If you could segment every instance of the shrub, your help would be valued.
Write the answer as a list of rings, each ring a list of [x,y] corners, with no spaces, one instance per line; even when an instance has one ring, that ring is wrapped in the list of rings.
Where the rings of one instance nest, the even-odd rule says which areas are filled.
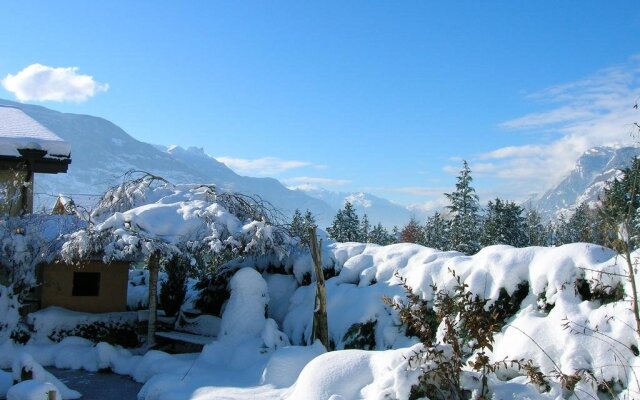
[[[414,292],[405,279],[397,275],[406,293],[407,302],[399,302],[386,297],[383,301],[399,312],[400,321],[407,326],[407,333],[418,338],[423,345],[422,349],[413,354],[409,359],[409,367],[421,369],[422,373],[417,384],[412,387],[410,399],[426,397],[433,399],[469,399],[472,393],[461,386],[463,367],[467,366],[480,374],[480,386],[477,399],[487,399],[489,395],[488,374],[493,373],[500,368],[515,367],[525,372],[531,381],[548,390],[546,378],[530,360],[502,360],[493,364],[486,353],[493,350],[494,333],[500,330],[507,318],[515,313],[529,290],[528,284],[521,284],[511,297],[504,291],[495,303],[487,308],[488,300],[471,293],[455,272],[450,270],[457,283],[451,293],[433,287],[435,295],[432,305]],[[436,341],[436,331],[440,328],[443,334],[441,343]]]
[[[165,315],[170,317],[175,315],[180,309],[185,298],[187,289],[186,285],[189,269],[189,263],[184,257],[174,256],[165,266],[165,271],[167,274],[167,280],[163,281],[160,288],[159,301],[161,308],[165,311]]]
[[[342,340],[344,344],[344,349],[351,349],[374,350],[376,347],[375,333],[377,320],[370,320],[363,323],[358,323],[351,325],[345,334]]]
[[[55,342],[59,342],[66,337],[71,336],[76,336],[88,339],[95,343],[104,342],[124,347],[133,348],[141,345],[136,329],[135,323],[130,321],[97,321],[95,322],[89,322],[80,324],[71,329],[56,329],[48,335],[49,339]]]
[[[195,303],[195,307],[204,313],[217,316],[221,316],[222,307],[225,301],[229,299],[230,295],[229,289],[227,287],[229,280],[235,271],[230,269],[220,272],[215,272],[211,275],[203,276],[196,285],[196,289],[201,290]]]

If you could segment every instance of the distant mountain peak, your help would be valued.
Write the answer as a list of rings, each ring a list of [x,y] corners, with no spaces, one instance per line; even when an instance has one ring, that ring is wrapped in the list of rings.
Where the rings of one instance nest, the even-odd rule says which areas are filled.
[[[615,145],[613,146],[602,146],[594,147],[586,151],[579,157],[570,173],[558,184],[550,189],[533,201],[532,205],[548,218],[552,218],[560,214],[571,213],[582,202],[592,205],[598,204],[598,198],[607,183],[619,175],[620,169],[628,167],[634,157],[640,156],[640,148],[631,146]]]

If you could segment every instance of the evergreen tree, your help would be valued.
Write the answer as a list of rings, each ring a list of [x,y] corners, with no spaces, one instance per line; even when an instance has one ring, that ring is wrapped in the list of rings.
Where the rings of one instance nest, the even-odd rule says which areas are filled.
[[[517,247],[521,247],[526,245],[526,237],[524,227],[524,217],[522,217],[522,208],[514,202],[506,201],[496,198],[495,201],[489,201],[487,205],[487,211],[483,227],[482,242],[484,246],[499,244],[505,244]]]
[[[524,223],[525,245],[528,246],[547,246],[549,243],[549,234],[548,227],[542,222],[542,217],[538,211],[534,209],[529,209],[525,211]]]
[[[573,234],[571,226],[569,222],[569,218],[563,214],[562,214],[557,217],[556,221],[552,225],[552,245],[557,246],[566,244],[573,243],[575,235]]]
[[[366,213],[363,216],[360,229],[360,237],[359,241],[369,243],[370,229],[371,229],[368,217]]]
[[[444,193],[450,203],[447,207],[451,214],[450,227],[450,237],[452,249],[468,254],[474,254],[480,249],[479,236],[480,217],[478,213],[479,207],[479,200],[474,188],[471,185],[472,180],[470,168],[465,160],[457,180],[455,191],[451,193]]]
[[[435,212],[434,215],[428,218],[424,230],[424,242],[425,246],[445,251],[450,249],[449,232],[449,225],[448,221],[444,219],[440,213]]]
[[[304,216],[303,223],[303,230],[304,234],[302,238],[302,240],[303,244],[308,245],[309,245],[310,241],[309,232],[309,228],[313,227],[314,228],[317,226],[315,218],[311,212],[307,209],[307,210]]]
[[[619,251],[634,250],[637,246],[640,229],[637,216],[640,205],[640,158],[634,158],[630,167],[622,170],[622,177],[614,180],[604,190],[602,201],[598,211],[599,228],[603,242]]]
[[[353,205],[347,200],[343,209],[339,210],[333,221],[332,226],[326,229],[332,239],[339,242],[361,241],[361,231],[360,222]]]
[[[405,225],[400,233],[400,242],[408,243],[425,244],[423,228],[422,227],[413,215],[407,225]]]
[[[312,213],[308,210],[307,210],[304,216],[304,226],[308,228],[309,227],[316,226],[316,222],[315,218]]]
[[[309,228],[316,226],[315,218],[311,212],[307,210],[303,218],[303,216],[297,208],[294,212],[291,223],[289,227],[289,231],[291,235],[300,238],[301,245],[307,246],[309,243]]]
[[[555,225],[554,240],[554,245],[561,245],[570,243],[583,242],[589,243],[604,244],[604,240],[599,227],[598,215],[596,211],[591,209],[586,203],[581,203],[570,217],[563,215],[559,217]]]
[[[293,214],[291,222],[289,228],[290,235],[300,238],[302,243],[305,236],[305,230],[304,221],[302,215],[298,209],[296,209]]]
[[[393,243],[394,241],[392,237],[387,230],[383,227],[381,223],[379,223],[370,231],[368,242],[383,245],[387,245]]]
[[[581,242],[601,244],[602,243],[597,226],[598,225],[596,212],[589,207],[586,203],[581,203],[576,209],[574,213],[569,220],[569,224],[572,235],[573,242]]]
[[[398,243],[400,238],[400,232],[398,227],[396,226],[395,225],[392,229],[391,233],[392,243]]]

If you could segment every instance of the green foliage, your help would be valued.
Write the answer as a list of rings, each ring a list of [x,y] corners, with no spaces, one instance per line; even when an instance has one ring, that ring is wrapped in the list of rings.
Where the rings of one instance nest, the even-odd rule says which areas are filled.
[[[33,328],[22,321],[20,321],[10,334],[10,339],[15,343],[22,344],[26,344],[30,339],[33,332]]]
[[[500,322],[500,327],[504,326],[507,320],[512,317],[520,310],[520,306],[522,302],[527,296],[529,292],[529,281],[523,281],[518,284],[515,291],[510,296],[504,288],[501,288],[497,300],[489,306],[489,313],[495,313],[498,322]]]
[[[196,300],[195,305],[196,308],[206,314],[217,316],[221,316],[222,307],[225,301],[229,299],[230,293],[227,286],[230,279],[235,271],[231,270],[213,272],[211,275],[202,277],[195,287],[195,288],[200,290],[199,296]]]
[[[428,218],[424,228],[424,245],[431,248],[442,250],[450,250],[449,229],[450,229],[448,221],[444,219],[441,213],[435,212],[434,215]]]
[[[327,232],[333,240],[340,242],[362,242],[364,241],[361,235],[361,230],[360,221],[355,211],[354,205],[347,200],[343,209],[339,210],[333,221],[332,225],[327,230]]]
[[[382,245],[387,245],[391,244],[395,242],[395,238],[383,227],[381,223],[378,223],[369,233],[367,240],[367,242]]]
[[[509,317],[515,314],[529,291],[528,282],[522,282],[511,296],[505,291],[501,291],[499,298],[489,307],[489,301],[471,293],[455,272],[450,270],[457,283],[451,291],[438,290],[434,285],[434,299],[431,304],[413,292],[404,278],[398,276],[405,291],[407,302],[397,302],[389,298],[384,298],[385,303],[397,311],[403,324],[407,326],[407,334],[418,338],[424,347],[409,358],[409,368],[419,368],[422,372],[418,384],[411,388],[410,400],[426,397],[433,399],[471,399],[471,392],[462,387],[461,376],[465,366],[480,374],[480,387],[474,399],[487,400],[490,394],[488,383],[488,375],[502,368],[516,368],[526,374],[530,381],[544,391],[551,390],[547,378],[531,360],[502,360],[492,363],[487,353],[493,350],[494,334],[499,331]],[[576,383],[575,376],[562,375],[557,378],[564,384]],[[439,328],[443,334],[442,342],[436,342],[436,332]]]
[[[296,209],[292,218],[292,220],[288,228],[289,233],[291,236],[300,238],[300,244],[304,246],[309,246],[309,228],[317,226],[316,225],[315,217],[308,209],[303,217],[298,209]]]
[[[500,315],[494,311],[487,311],[487,300],[472,294],[454,271],[450,271],[458,282],[451,293],[442,290],[435,292],[432,311],[428,311],[428,303],[414,293],[403,278],[399,277],[406,292],[407,303],[397,302],[385,297],[384,301],[399,312],[400,319],[420,340],[424,346],[422,350],[409,358],[410,366],[420,368],[422,372],[418,385],[412,389],[413,394],[428,393],[430,399],[460,399],[469,398],[469,393],[461,387],[462,370],[471,355],[475,357],[467,363],[471,368],[481,373],[482,381],[481,398],[486,398],[488,391],[486,374],[495,369],[485,352],[493,350],[494,334],[501,325]],[[439,325],[443,327],[443,343],[436,343],[435,332]]]
[[[376,341],[375,336],[377,320],[370,320],[363,323],[358,323],[351,325],[345,334],[342,340],[344,344],[344,349],[351,349],[374,350],[376,347]]]
[[[496,198],[495,201],[489,201],[487,205],[487,210],[484,219],[483,232],[481,241],[483,246],[502,244],[510,245],[516,247],[522,247],[528,244],[526,240],[525,229],[525,220],[522,215],[523,209],[513,201],[506,201]]]
[[[190,268],[188,261],[183,257],[175,255],[165,263],[164,269],[167,274],[167,280],[161,283],[159,298],[160,307],[165,311],[165,315],[170,317],[175,315],[180,309],[186,295],[187,288],[186,283]]]
[[[604,283],[600,281],[592,281],[582,278],[576,280],[575,285],[575,289],[584,301],[598,301],[602,304],[607,304],[623,300],[625,297],[624,287],[621,282],[619,282],[613,286]]]
[[[572,215],[568,218],[564,216],[560,216],[557,221],[553,224],[553,245],[561,245],[571,243],[583,242],[587,243],[604,244],[604,240],[601,227],[602,223],[598,211],[589,207],[586,203],[582,203],[576,209]]]
[[[131,348],[140,347],[140,343],[136,328],[135,322],[111,321],[98,321],[96,322],[80,324],[71,329],[56,329],[47,337],[54,342],[58,342],[66,337],[73,336],[78,336],[90,340],[95,343],[104,342],[115,345],[119,345],[123,347]]]
[[[480,219],[479,214],[479,200],[474,188],[471,185],[473,180],[469,166],[466,160],[463,163],[463,167],[457,179],[456,187],[454,191],[445,195],[449,201],[448,209],[451,217],[450,222],[450,233],[451,249],[459,251],[468,254],[474,254],[480,249],[479,236]]]
[[[638,193],[638,186],[640,182],[640,159],[634,158],[630,167],[622,170],[622,177],[611,182],[605,189],[598,212],[600,219],[600,230],[603,236],[604,244],[613,248],[621,253],[636,248],[638,243],[638,234],[640,230],[638,224],[638,209],[640,205],[640,197]],[[621,229],[627,231],[621,233]]]
[[[550,233],[548,227],[543,222],[542,217],[538,211],[534,209],[529,209],[525,211],[524,222],[524,231],[526,246],[545,246],[549,245],[549,239]]]

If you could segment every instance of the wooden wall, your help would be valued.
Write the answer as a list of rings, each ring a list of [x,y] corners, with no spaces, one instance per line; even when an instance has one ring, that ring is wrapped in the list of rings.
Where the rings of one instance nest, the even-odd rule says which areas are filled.
[[[48,264],[43,266],[42,273],[41,308],[52,306],[58,306],[75,311],[101,313],[106,312],[117,312],[126,311],[129,263],[115,262],[106,265],[100,261],[93,261],[77,266],[70,266],[63,264]],[[79,295],[73,296],[74,273],[100,273],[100,283],[98,295]]]

